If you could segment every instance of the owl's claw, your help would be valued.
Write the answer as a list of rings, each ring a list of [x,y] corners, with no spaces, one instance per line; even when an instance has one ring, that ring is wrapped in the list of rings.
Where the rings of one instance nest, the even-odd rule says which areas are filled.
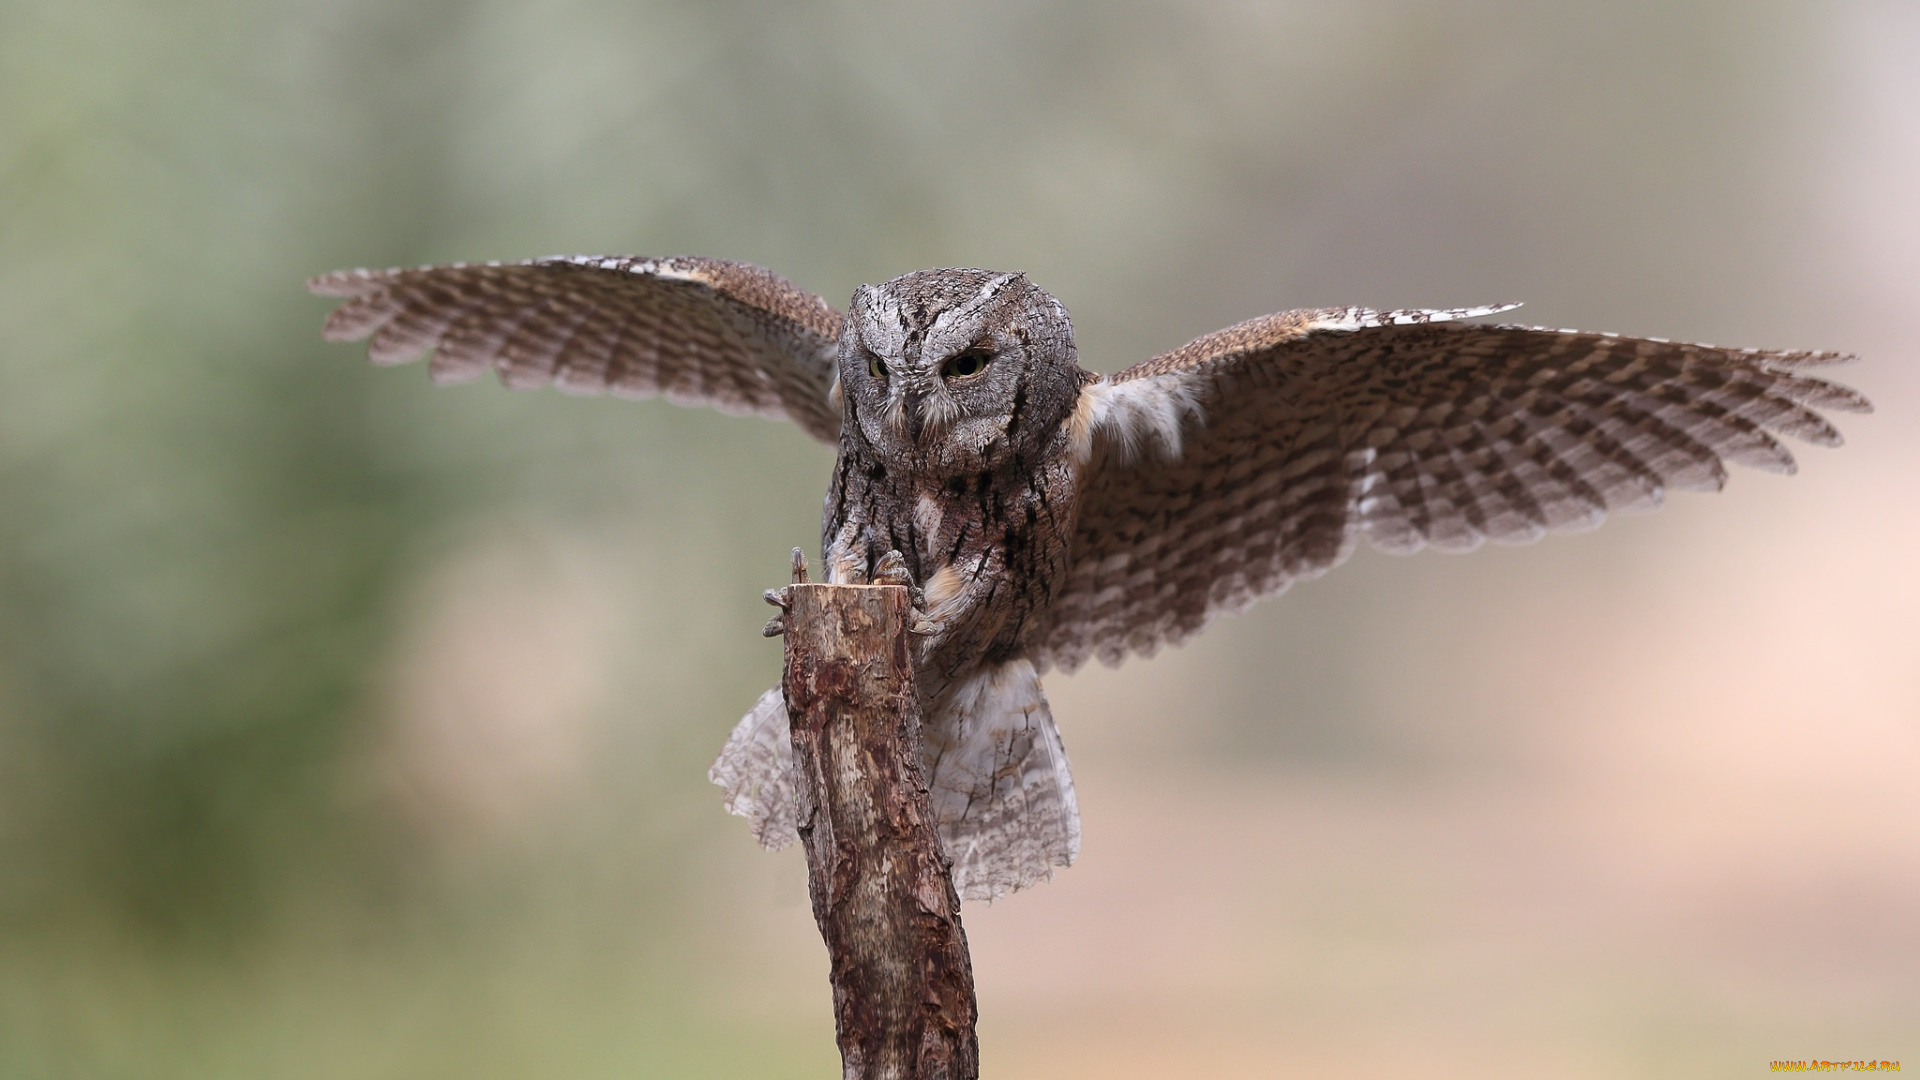
[[[770,618],[761,631],[763,636],[768,638],[781,636],[784,632],[788,612],[791,606],[791,586],[774,589],[768,589],[763,592],[763,598],[767,603],[780,609],[780,613]]]
[[[911,588],[914,583],[903,554],[897,550],[890,550],[879,559],[871,576],[871,583],[877,585],[899,585]]]
[[[891,550],[880,559],[871,580],[872,585],[899,585],[909,588],[915,609],[924,609],[924,593],[914,581],[903,556],[898,550]]]
[[[924,592],[914,581],[903,554],[897,550],[889,550],[877,563],[871,578],[872,583],[878,585],[900,585],[909,589],[912,612],[912,619],[908,631],[915,636],[926,637],[938,633],[939,627],[931,619],[926,610]]]
[[[781,613],[772,617],[762,628],[762,636],[770,638],[784,635],[786,618],[792,604],[792,586],[764,590],[763,598],[768,604],[779,608]],[[804,551],[796,546],[791,553],[792,584],[807,584],[807,565]]]

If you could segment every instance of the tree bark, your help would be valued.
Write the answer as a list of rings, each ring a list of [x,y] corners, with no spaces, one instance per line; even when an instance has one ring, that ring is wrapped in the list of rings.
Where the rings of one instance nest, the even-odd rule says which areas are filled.
[[[920,713],[914,686],[909,644],[910,596],[904,586],[794,585],[786,592],[784,694],[792,733],[797,827],[807,854],[813,913],[830,952],[836,1024],[845,1080],[975,1080],[978,1074],[975,1001],[967,946],[949,868],[932,823],[921,761]]]

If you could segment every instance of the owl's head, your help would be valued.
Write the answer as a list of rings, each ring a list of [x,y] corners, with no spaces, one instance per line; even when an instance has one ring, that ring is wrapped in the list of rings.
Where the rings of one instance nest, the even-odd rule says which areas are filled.
[[[934,269],[915,272],[855,291],[840,343],[839,375],[845,433],[867,444],[881,461],[902,465],[924,475],[951,476],[992,470],[1012,462],[1036,460],[1073,408],[1081,385],[1070,321],[1061,303],[1020,274],[971,269]]]

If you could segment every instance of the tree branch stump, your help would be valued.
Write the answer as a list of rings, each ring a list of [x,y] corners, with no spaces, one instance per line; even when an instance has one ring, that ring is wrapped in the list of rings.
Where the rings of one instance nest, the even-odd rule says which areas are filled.
[[[804,585],[804,563],[796,563],[795,585],[784,591],[785,668],[783,686],[793,745],[796,819],[808,860],[812,910],[830,953],[835,1017],[845,1080],[975,1080],[978,1074],[975,1001],[968,950],[947,860],[933,827],[921,761],[921,719],[914,686],[908,635],[911,618],[909,590],[901,586]]]

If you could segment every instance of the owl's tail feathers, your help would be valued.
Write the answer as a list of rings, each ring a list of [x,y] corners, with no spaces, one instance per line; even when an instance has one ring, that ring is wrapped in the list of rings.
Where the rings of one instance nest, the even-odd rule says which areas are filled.
[[[1077,802],[1064,749],[1032,663],[1019,659],[981,671],[957,688],[937,714],[923,724],[923,763],[930,780],[930,809],[944,849],[951,860],[955,890],[963,900],[990,900],[1049,879],[1056,867],[1070,866],[1080,851],[1080,830]],[[757,841],[772,851],[798,840],[793,800],[791,740],[781,690],[768,690],[736,727],[708,775],[724,791],[725,809],[748,820]]]
[[[955,889],[964,900],[988,900],[1048,880],[1056,867],[1070,866],[1079,853],[1081,837],[1077,801],[1065,752],[1033,665],[1027,659],[1018,659],[977,672],[951,695],[937,720],[924,726],[932,814],[952,864]]]
[[[723,788],[725,810],[747,819],[757,840],[768,850],[782,849],[798,840],[791,776],[792,746],[782,692],[778,687],[765,692],[736,726],[708,774],[711,782]]]

